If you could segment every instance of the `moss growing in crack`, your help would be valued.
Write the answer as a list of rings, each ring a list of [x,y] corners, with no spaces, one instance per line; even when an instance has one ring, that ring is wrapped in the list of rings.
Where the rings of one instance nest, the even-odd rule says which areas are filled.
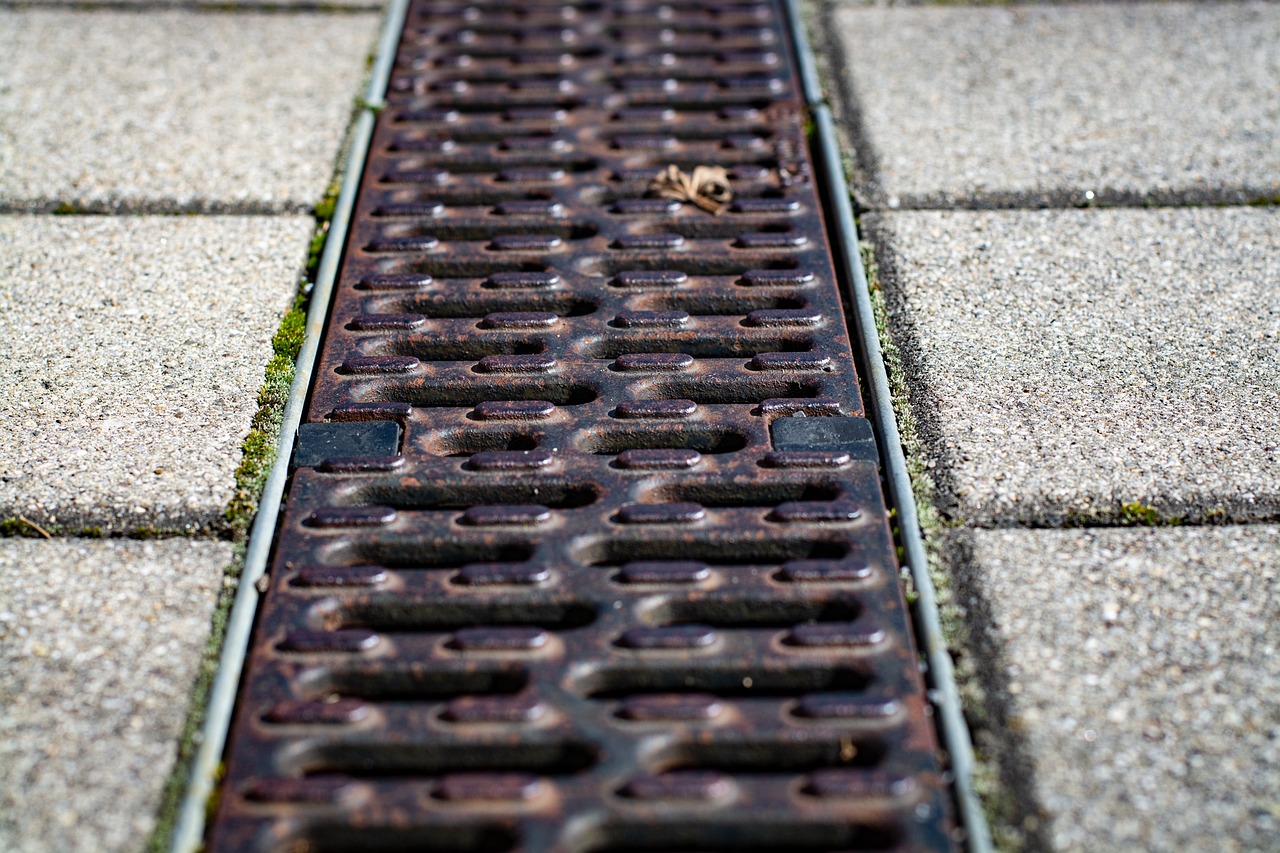
[[[1121,505],[1120,525],[1125,526],[1176,526],[1182,523],[1182,517],[1165,518],[1156,508],[1137,502],[1131,502]]]
[[[1122,503],[1110,510],[1094,510],[1082,512],[1070,512],[1062,522],[1063,528],[1122,527],[1168,527],[1181,525],[1188,520],[1182,516],[1166,516],[1156,508],[1138,501]],[[1202,514],[1196,521],[1207,524],[1224,523],[1230,518],[1224,507],[1216,507]]]
[[[98,526],[91,526],[77,529],[51,523],[38,523],[21,515],[0,519],[0,538],[104,538],[104,530]]]
[[[226,629],[244,562],[247,539],[264,488],[276,458],[284,411],[296,371],[296,361],[305,337],[307,298],[311,285],[309,276],[301,281],[292,306],[282,319],[272,339],[273,354],[264,371],[264,380],[257,397],[258,408],[251,422],[250,431],[242,443],[242,457],[235,473],[235,491],[225,510],[225,518],[236,549],[233,560],[224,573],[222,586],[212,619],[210,632],[193,687],[191,707],[179,743],[177,759],[165,786],[156,826],[147,843],[147,853],[158,853],[168,849],[189,778],[191,765],[198,747],[198,735],[204,723],[206,707],[218,667]],[[312,240],[314,256],[322,252],[329,221],[318,221]]]
[[[326,189],[321,199],[316,205],[313,212],[318,222],[328,223],[333,217],[341,187],[339,183],[333,182]]]
[[[10,517],[0,520],[0,536],[9,537],[41,538],[41,534],[25,520],[15,517]]]
[[[257,397],[258,409],[253,418],[250,431],[242,445],[242,458],[235,475],[236,489],[226,511],[226,518],[233,537],[238,541],[245,537],[257,509],[258,501],[275,460],[284,410],[296,370],[295,362],[304,340],[306,319],[306,296],[299,292],[292,308],[286,313],[272,341],[273,355],[265,370],[265,379]]]
[[[175,765],[166,783],[156,825],[146,845],[147,853],[158,853],[169,848],[204,722],[207,704],[217,670],[234,599],[244,567],[248,533],[276,456],[285,407],[296,372],[296,361],[305,337],[307,301],[314,283],[336,207],[357,118],[362,107],[362,100],[352,110],[333,170],[333,179],[314,209],[316,223],[309,249],[307,266],[292,307],[283,318],[272,340],[273,354],[264,372],[264,381],[257,398],[258,408],[242,446],[242,458],[235,475],[235,492],[224,513],[236,548],[233,561],[224,574],[223,585],[213,616],[209,638],[199,670]],[[210,809],[216,808],[217,784],[222,774],[221,764],[215,776],[215,790],[206,806]]]

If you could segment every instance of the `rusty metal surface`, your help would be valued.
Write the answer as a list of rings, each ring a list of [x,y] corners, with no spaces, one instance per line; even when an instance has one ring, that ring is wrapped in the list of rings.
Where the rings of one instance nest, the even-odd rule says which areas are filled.
[[[369,159],[307,420],[395,420],[404,428],[400,454],[334,458],[296,472],[245,679],[210,851],[479,851],[950,850],[947,797],[903,605],[876,465],[838,448],[775,449],[769,424],[783,417],[859,417],[862,405],[810,168],[783,16],[768,2],[437,3],[414,3]],[[721,216],[647,194],[648,181],[670,164],[728,166],[736,198]]]

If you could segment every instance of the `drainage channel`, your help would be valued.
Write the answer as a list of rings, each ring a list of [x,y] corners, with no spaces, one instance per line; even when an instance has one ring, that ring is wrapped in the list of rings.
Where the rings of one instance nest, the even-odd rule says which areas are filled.
[[[562,3],[413,1],[371,142],[296,451],[293,477],[237,703],[208,851],[548,851],[951,850],[954,818],[901,590],[871,424],[866,420],[805,135],[806,111],[784,8],[757,0]],[[732,199],[718,189],[696,205],[651,190],[672,166],[691,176],[699,166],[725,168]]]

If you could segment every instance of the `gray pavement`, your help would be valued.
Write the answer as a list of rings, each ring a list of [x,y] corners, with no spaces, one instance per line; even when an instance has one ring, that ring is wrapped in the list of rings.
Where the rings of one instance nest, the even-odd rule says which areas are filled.
[[[379,18],[374,14],[275,14],[175,11],[0,9],[0,130],[0,210],[43,211],[66,210],[176,212],[309,212],[330,182],[341,135],[351,115]]]
[[[892,212],[892,207],[1280,201],[1280,6],[1263,3],[1066,5],[1052,7],[861,9],[851,1],[825,9],[822,22],[848,137],[856,141],[866,234],[878,244],[892,337],[906,355],[906,377],[941,508],[958,526],[928,531],[967,627],[990,720],[979,740],[1007,785],[1024,838],[1007,849],[1275,852],[1280,806],[1277,527],[1265,523],[1210,528],[990,529],[1152,521],[1144,512],[1249,523],[1280,512],[1277,419],[1280,403],[1280,224],[1275,207],[1118,211]],[[212,531],[224,507],[274,326],[296,283],[311,225],[308,217],[61,217],[0,216],[0,516],[57,529]],[[306,213],[325,190],[378,23],[372,11],[272,8],[201,0],[30,6],[0,0],[0,212]],[[202,539],[44,541],[0,538],[0,851],[140,851],[153,828],[231,545]]]
[[[1090,200],[1132,203],[1277,201],[1280,197],[1280,7],[1273,3],[1189,3],[1185,2],[881,9],[835,5],[831,55],[858,121],[849,127],[861,169],[858,191],[873,207],[1077,205]]]
[[[1280,664],[1280,531],[1271,523],[1280,517],[1280,48],[1280,6],[1264,3],[1142,3],[873,8],[848,0],[823,6],[816,28],[845,138],[852,142],[863,237],[874,244],[892,354],[900,356],[900,378],[927,529],[982,766],[984,797],[1001,851],[1147,851],[1276,853],[1280,829]],[[1172,520],[1238,524],[1220,527],[1161,527]]]
[[[0,538],[0,849],[10,853],[85,851],[104,853],[141,850],[154,824],[160,794],[175,757],[175,744],[187,714],[193,681],[222,576],[233,555],[231,543],[174,539],[152,541],[67,539],[52,541]]]
[[[158,217],[0,216],[0,446],[13,449],[0,455],[0,518],[22,516],[48,529],[127,534],[142,528],[190,532],[222,529],[243,439],[248,431],[276,325],[293,300],[313,223],[311,217]]]
[[[292,11],[316,11],[331,12],[348,10],[359,11],[379,11],[385,7],[383,0],[0,0],[0,6],[29,7],[71,7],[79,9],[159,7],[186,8],[222,12],[233,11],[246,12],[287,10]]]
[[[8,853],[137,853],[145,848],[161,814],[189,710],[214,611],[235,546],[196,537],[227,536],[224,515],[279,320],[296,295],[316,221],[310,213],[329,186],[380,21],[375,12],[156,9],[147,5],[90,7],[72,10],[0,4],[0,35],[0,311],[0,515],[6,533],[193,534],[165,539],[0,539],[0,849]],[[184,215],[30,215],[49,211]]]
[[[953,520],[984,525],[1123,522],[1125,504],[1140,503],[1171,519],[1273,518],[1280,514],[1280,267],[1280,211],[1276,208],[1213,208],[1205,209],[899,212],[863,217],[865,233],[876,244],[893,330],[912,391],[912,405],[939,482],[938,506]]]
[[[977,615],[973,651],[987,661],[988,702],[999,723],[1002,743],[1018,738],[1031,771],[1022,807],[1045,850],[1085,853],[1107,850],[1158,853],[1237,853],[1275,850],[1280,830],[1280,527],[1262,526],[1127,530],[987,530],[947,532],[943,540],[962,603]]]

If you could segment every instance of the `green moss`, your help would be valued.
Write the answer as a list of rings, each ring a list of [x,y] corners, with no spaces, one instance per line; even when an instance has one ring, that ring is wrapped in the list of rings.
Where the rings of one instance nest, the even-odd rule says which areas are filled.
[[[272,341],[273,355],[265,370],[264,381],[257,398],[258,408],[251,423],[251,428],[242,445],[242,457],[235,474],[235,492],[226,509],[225,516],[233,537],[238,541],[245,537],[256,513],[259,499],[276,457],[281,423],[296,369],[295,363],[305,335],[306,315],[306,297],[299,292],[292,308],[286,313]]]
[[[265,485],[276,460],[284,411],[296,372],[296,362],[305,338],[308,296],[312,290],[340,192],[345,159],[360,107],[360,103],[351,114],[329,186],[314,208],[316,222],[309,248],[306,270],[291,308],[283,317],[272,340],[273,354],[264,371],[264,380],[257,397],[258,407],[242,445],[242,457],[235,473],[235,491],[225,510],[225,519],[236,549],[234,559],[224,573],[223,585],[213,617],[209,639],[200,666],[175,765],[167,781],[156,827],[147,843],[147,853],[158,853],[169,847],[191,771],[199,733],[204,724],[209,694],[216,676],[227,625],[244,562],[248,537]],[[216,808],[217,787],[207,807]],[[214,780],[221,779],[221,767]]]
[[[1152,507],[1138,502],[1130,502],[1122,505],[1119,523],[1123,526],[1154,526],[1177,525],[1183,521],[1180,517],[1165,519],[1159,511]]]
[[[311,238],[306,269],[306,278],[313,281],[316,276],[327,238],[329,223],[326,221],[317,227],[316,231]]]
[[[339,183],[335,181],[327,187],[324,194],[321,199],[316,205],[314,209],[314,214],[317,220],[327,223],[332,219],[341,187]]]
[[[19,515],[0,519],[0,537],[35,538],[58,537],[103,538],[104,533],[101,527],[93,526],[77,529],[49,523],[39,524]]]
[[[1180,526],[1189,520],[1182,516],[1166,515],[1156,508],[1138,501],[1122,503],[1111,509],[1103,509],[1080,512],[1071,512],[1062,522],[1062,526],[1066,528],[1118,527],[1159,527]],[[1216,507],[1207,511],[1194,519],[1195,523],[1225,523],[1230,519],[1224,507]]]
[[[29,537],[38,538],[42,535],[25,520],[14,517],[11,517],[0,520],[0,536],[7,537]]]
[[[190,531],[179,528],[168,528],[151,525],[141,525],[129,531],[128,538],[143,540],[179,537],[190,535]]]

